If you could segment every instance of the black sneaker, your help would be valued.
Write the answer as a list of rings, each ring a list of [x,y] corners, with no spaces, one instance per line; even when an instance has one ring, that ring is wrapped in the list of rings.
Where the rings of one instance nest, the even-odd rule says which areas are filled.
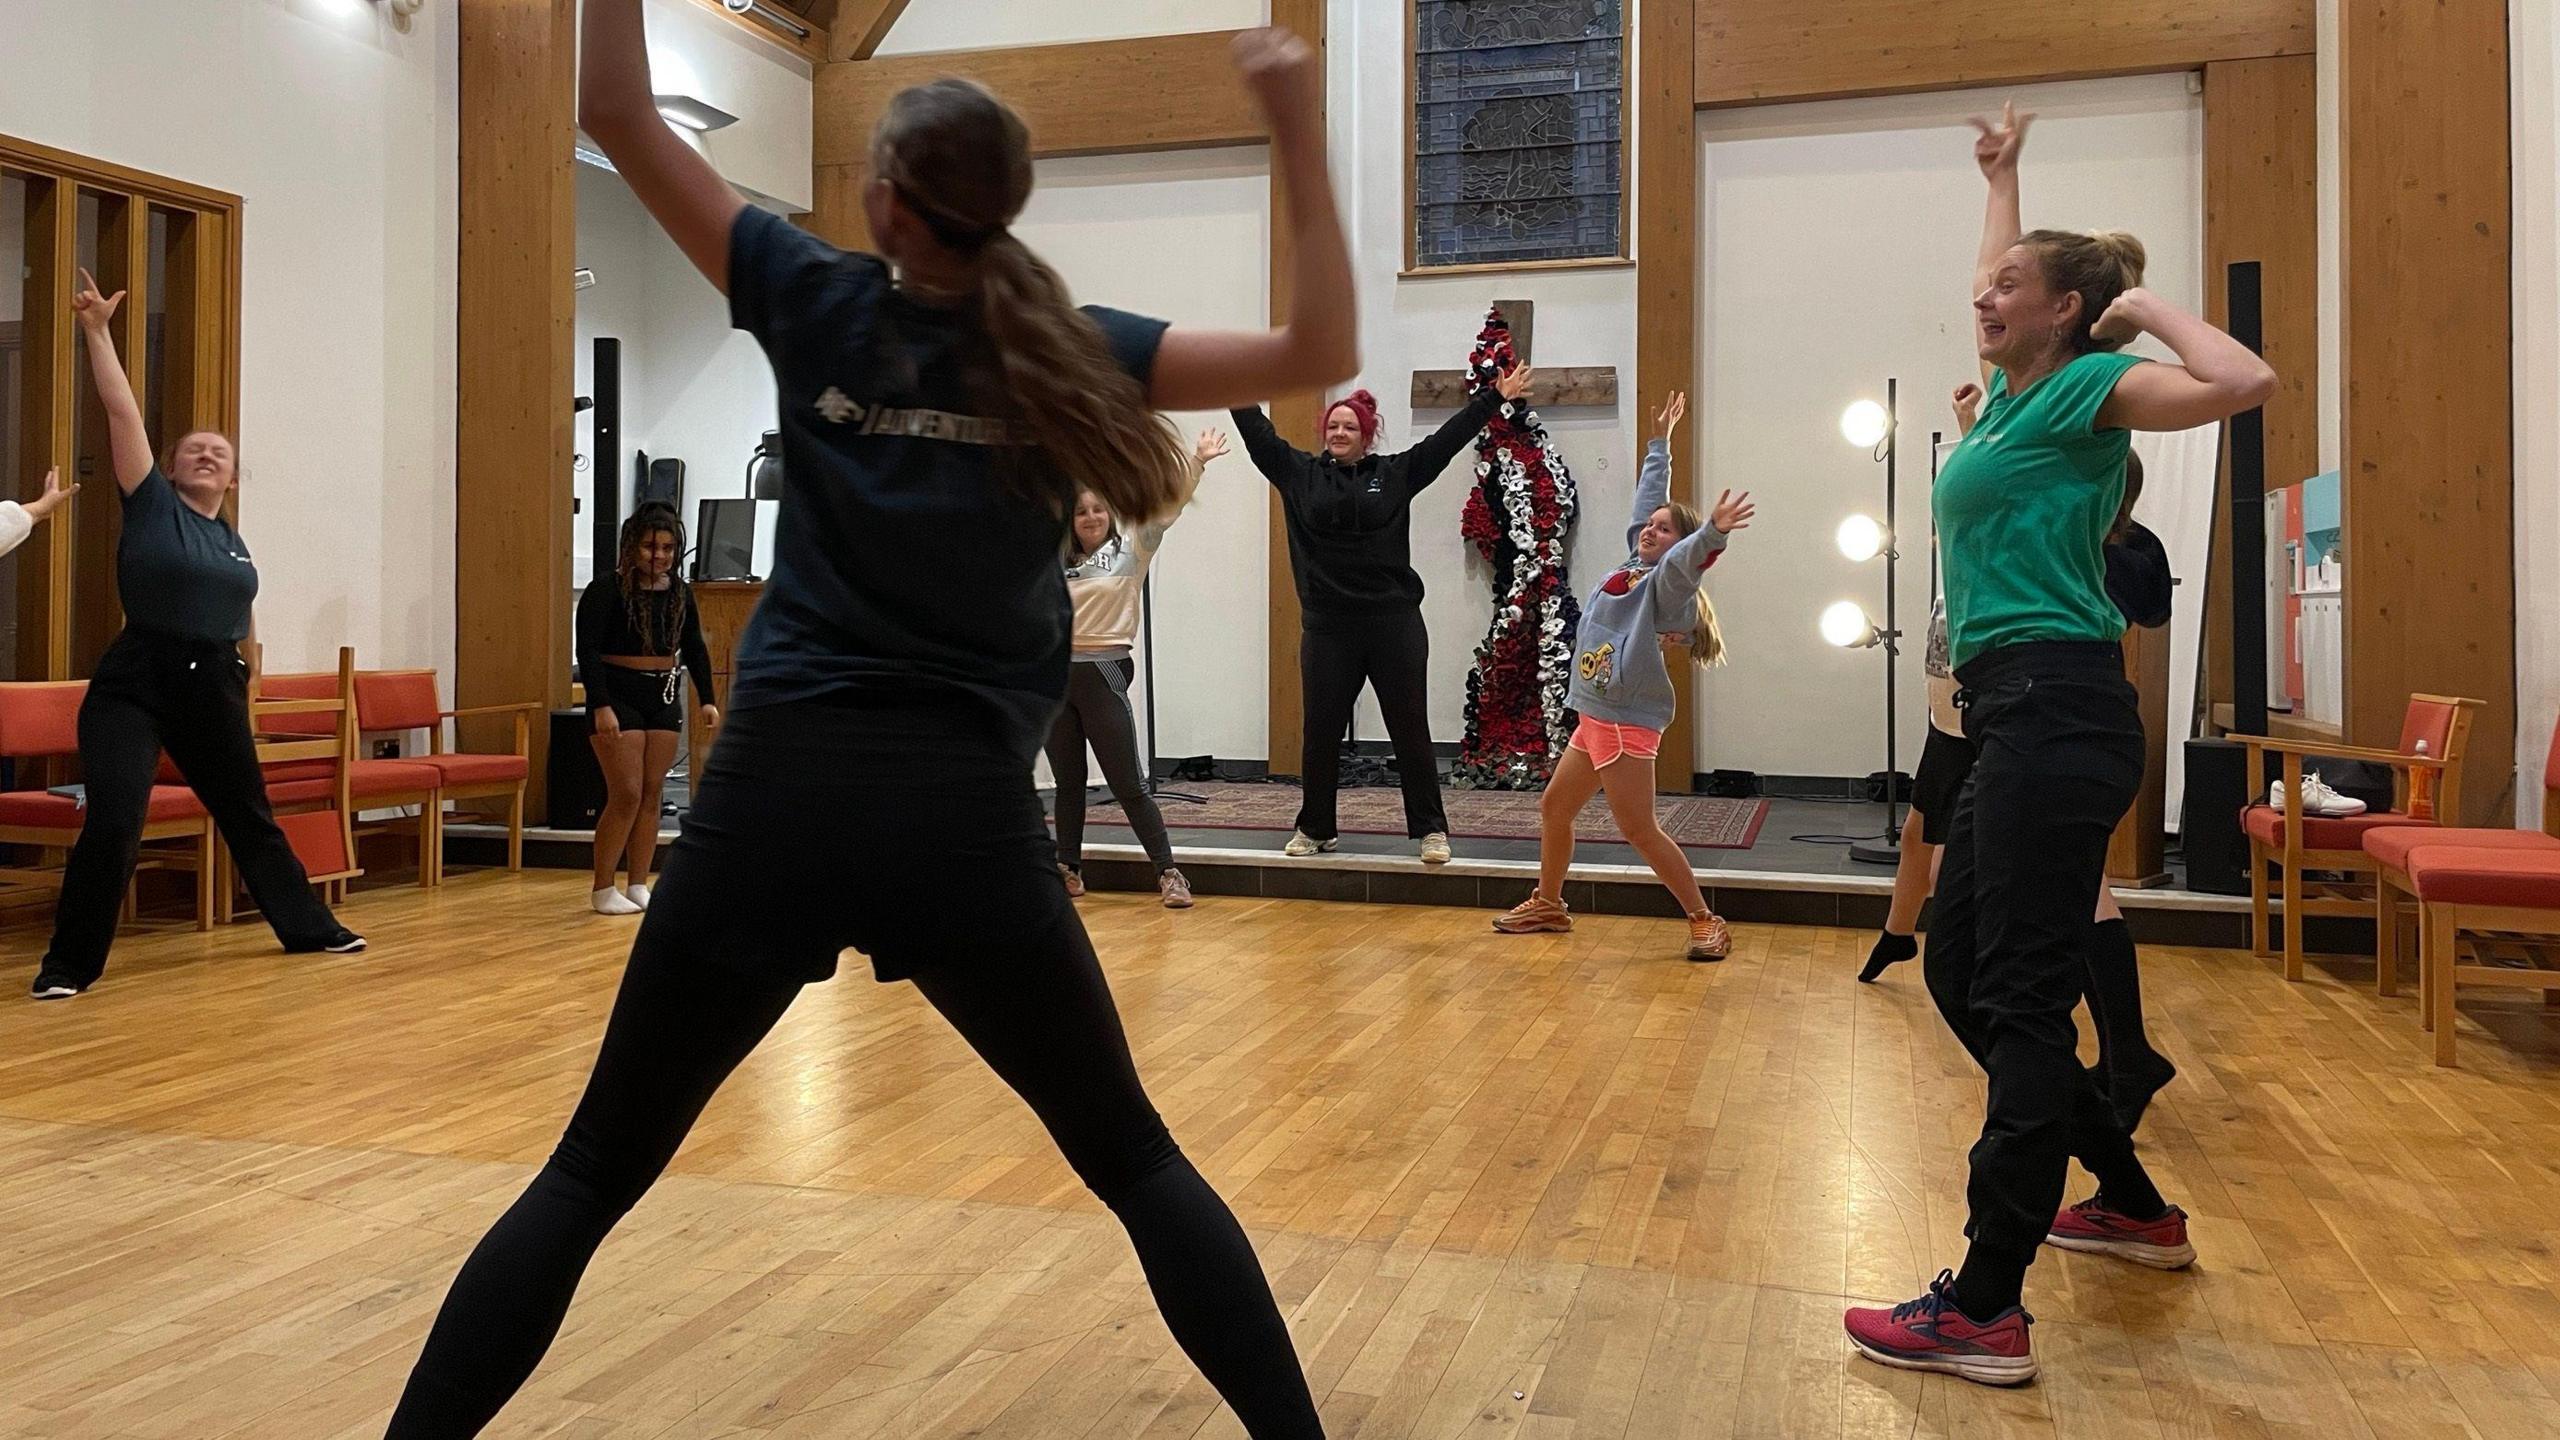
[[[364,951],[368,946],[363,938],[342,927],[320,941],[298,943],[286,946],[287,953],[306,953],[351,954]]]
[[[31,998],[41,1001],[70,998],[83,992],[87,986],[60,972],[47,970],[40,972],[33,982],[30,992]]]

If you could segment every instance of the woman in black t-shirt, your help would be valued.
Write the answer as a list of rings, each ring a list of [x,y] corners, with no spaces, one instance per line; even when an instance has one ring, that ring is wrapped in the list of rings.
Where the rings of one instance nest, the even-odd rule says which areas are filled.
[[[636,915],[647,909],[666,776],[679,750],[683,716],[682,677],[690,672],[698,702],[696,722],[707,733],[719,723],[709,655],[689,588],[674,572],[684,546],[683,526],[672,506],[651,501],[639,507],[621,529],[614,569],[595,577],[582,593],[575,617],[575,653],[592,725],[591,743],[605,780],[606,802],[596,821],[591,909],[606,915]],[[627,859],[628,885],[616,886]]]
[[[743,200],[656,113],[638,0],[585,0],[581,124],[767,352],[776,372],[787,477],[771,581],[741,642],[725,726],[636,940],[589,1085],[552,1160],[463,1265],[390,1425],[395,1440],[475,1435],[534,1370],[602,1238],[656,1179],[713,1093],[809,984],[859,948],[882,979],[907,979],[1040,1118],[1072,1166],[1125,1226],[1172,1334],[1257,1440],[1322,1434],[1291,1340],[1247,1238],[1147,1101],[1101,969],[1057,873],[1031,766],[1068,681],[1070,608],[1060,559],[1078,487],[1135,524],[1169,515],[1187,487],[1187,447],[1154,411],[1220,408],[1338,382],[1357,366],[1352,274],[1325,170],[1319,57],[1285,32],[1247,31],[1238,59],[1269,120],[1273,164],[1288,190],[1291,314],[1271,332],[1206,333],[1070,303],[1056,275],[1009,232],[1033,184],[1028,136],[1019,118],[980,87],[945,79],[893,96],[873,137],[863,214],[884,258],[842,252]]]
[[[85,269],[72,308],[83,331],[123,506],[117,551],[117,589],[126,624],[98,662],[78,715],[85,805],[79,837],[66,863],[53,936],[30,993],[38,1000],[69,998],[101,977],[137,857],[161,755],[166,751],[215,822],[262,914],[288,952],[352,953],[365,947],[320,900],[270,809],[249,718],[247,668],[238,648],[247,638],[259,578],[246,546],[220,509],[238,482],[237,450],[229,437],[210,429],[183,434],[157,464],[145,422],[108,326],[125,293],[104,297]]]

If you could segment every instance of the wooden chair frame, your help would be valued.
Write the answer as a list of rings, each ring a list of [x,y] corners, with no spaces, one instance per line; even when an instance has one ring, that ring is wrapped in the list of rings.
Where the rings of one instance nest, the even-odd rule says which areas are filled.
[[[255,651],[251,660],[250,722],[261,766],[303,760],[328,760],[335,763],[331,796],[316,805],[308,802],[279,807],[278,814],[301,814],[323,809],[336,816],[342,862],[337,870],[308,876],[312,883],[323,886],[325,897],[333,907],[345,903],[349,882],[365,873],[356,863],[350,771],[356,748],[353,649],[341,646],[338,659],[338,695],[329,699],[260,699],[258,689],[262,676]],[[260,722],[284,715],[334,714],[338,717],[328,736],[314,736],[306,732],[288,732],[292,738],[273,738]],[[226,924],[234,917],[237,889],[225,851],[225,880],[218,886],[220,919]]]
[[[147,848],[155,842],[178,840],[190,842],[185,848],[145,849],[137,861],[135,878],[128,883],[121,912],[128,921],[138,916],[138,877],[144,870],[183,870],[195,876],[196,928],[201,932],[211,931],[217,923],[217,889],[221,863],[217,830],[208,812],[193,817],[155,821],[146,819],[141,838]],[[63,866],[52,859],[58,852],[66,855],[78,832],[41,827],[0,825],[0,845],[19,845],[39,849],[45,862],[34,866],[0,866],[0,883],[60,895],[63,878]],[[14,686],[84,686],[87,681],[4,682]]]
[[[2281,952],[2287,981],[2304,978],[2303,919],[2310,914],[2359,916],[2374,913],[2380,904],[2377,864],[2363,849],[2344,850],[2307,847],[2298,812],[2305,756],[2366,761],[2391,767],[2394,779],[2393,810],[2405,810],[2416,774],[2426,772],[2440,777],[2432,800],[2439,814],[2458,815],[2466,745],[2480,701],[2458,697],[2413,694],[2410,702],[2443,704],[2455,708],[2443,755],[2422,757],[2389,750],[2253,735],[2226,736],[2245,745],[2247,773],[2253,788],[2264,774],[2264,756],[2271,751],[2280,756],[2283,791],[2288,798],[2282,844],[2273,847],[2251,837],[2250,860],[2253,952],[2262,957],[2279,953],[2271,941],[2269,863],[2277,864],[2276,897],[2281,905]],[[2396,993],[2395,965],[2378,965],[2377,990],[2384,995]],[[2352,878],[2344,882],[2306,882],[2305,870],[2344,872]]]

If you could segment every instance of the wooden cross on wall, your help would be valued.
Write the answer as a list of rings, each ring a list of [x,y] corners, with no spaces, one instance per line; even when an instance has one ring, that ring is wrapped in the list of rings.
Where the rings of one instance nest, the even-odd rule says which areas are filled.
[[[1540,410],[1572,406],[1612,406],[1617,401],[1617,373],[1614,366],[1564,367],[1542,373],[1534,379],[1528,402]],[[1412,375],[1411,406],[1417,410],[1457,410],[1467,403],[1467,370],[1417,370]],[[1522,300],[1496,300],[1494,306],[1508,323],[1515,353],[1523,364],[1533,364],[1534,302]]]

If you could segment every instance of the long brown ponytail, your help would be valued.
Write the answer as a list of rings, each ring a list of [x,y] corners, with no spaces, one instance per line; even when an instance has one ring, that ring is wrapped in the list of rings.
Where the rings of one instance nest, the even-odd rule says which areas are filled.
[[[1700,668],[1714,668],[1726,664],[1729,657],[1719,619],[1702,577],[1695,594],[1694,618],[1687,642],[1693,660]],[[1704,515],[1694,507],[1678,500],[1668,504],[1673,523],[1682,539],[1693,534],[1707,522]]]
[[[1061,277],[1008,230],[1034,185],[1027,131],[1019,117],[990,91],[968,81],[945,78],[902,91],[891,100],[872,138],[872,166],[943,247],[976,263],[985,332],[992,344],[997,374],[982,400],[1048,460],[1058,476],[1044,496],[1064,515],[1079,489],[1093,490],[1116,515],[1142,524],[1178,510],[1190,479],[1190,455],[1173,426],[1150,408],[1144,389],[1112,356],[1096,323],[1076,308]]]

